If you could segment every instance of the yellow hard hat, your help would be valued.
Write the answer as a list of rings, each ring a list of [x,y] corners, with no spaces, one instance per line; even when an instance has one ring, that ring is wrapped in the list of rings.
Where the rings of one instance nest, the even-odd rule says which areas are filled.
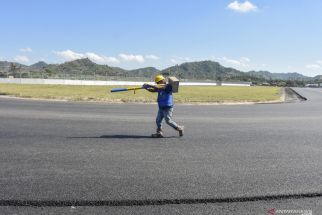
[[[158,75],[156,76],[155,77],[155,82],[157,83],[165,79],[166,78],[162,75]]]

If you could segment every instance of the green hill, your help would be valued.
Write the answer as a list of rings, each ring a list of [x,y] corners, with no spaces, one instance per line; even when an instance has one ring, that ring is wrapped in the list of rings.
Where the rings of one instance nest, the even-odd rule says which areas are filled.
[[[243,81],[251,79],[248,75],[242,72],[232,68],[228,68],[223,66],[216,62],[210,61],[201,61],[199,62],[194,62],[184,63],[180,65],[170,67],[162,71],[162,73],[164,73],[176,76],[180,78],[181,79],[199,79],[206,80],[204,79],[215,80],[239,80]]]
[[[126,70],[116,67],[112,67],[105,65],[100,65],[93,62],[87,58],[83,58],[85,59],[81,59],[67,62],[60,64],[51,64],[47,65],[44,69],[51,72],[52,73],[56,74],[73,75],[96,75],[107,76],[105,75],[113,76],[122,75]]]
[[[263,78],[266,80],[304,80],[309,79],[311,78],[298,73],[273,73],[266,71],[251,71],[246,73],[250,75],[251,76],[256,77]]]
[[[37,69],[41,69],[45,68],[48,64],[43,61],[40,61],[36,63],[29,66],[30,68]]]
[[[49,78],[60,78],[83,79],[112,80],[118,79],[127,80],[151,80],[156,74],[161,73],[167,75],[176,76],[183,80],[201,80],[224,81],[249,81],[257,83],[269,82],[275,84],[278,82],[282,85],[288,85],[295,81],[301,83],[302,86],[304,82],[312,82],[321,80],[321,76],[317,76],[313,78],[302,75],[298,73],[273,73],[266,71],[255,71],[243,72],[236,69],[223,66],[217,62],[209,61],[189,62],[167,68],[161,71],[153,67],[149,67],[130,70],[123,69],[119,67],[111,67],[107,65],[102,65],[94,63],[89,58],[85,58],[58,64],[48,64],[44,62],[39,62],[29,66],[7,61],[0,61],[0,77],[5,77],[9,75],[16,77]]]

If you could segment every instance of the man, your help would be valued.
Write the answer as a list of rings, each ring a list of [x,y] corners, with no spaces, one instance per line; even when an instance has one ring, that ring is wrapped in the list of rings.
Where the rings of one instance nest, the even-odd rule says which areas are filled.
[[[162,127],[162,121],[164,117],[166,122],[166,123],[173,128],[179,132],[179,136],[183,136],[184,131],[184,127],[182,126],[177,125],[177,123],[173,121],[172,117],[174,102],[173,104],[172,87],[170,84],[166,83],[166,81],[165,77],[161,75],[157,75],[155,78],[155,83],[158,85],[154,85],[144,84],[144,88],[151,92],[157,92],[158,94],[158,98],[157,100],[159,109],[158,112],[156,120],[157,129],[155,134],[152,134],[152,137],[165,137],[163,136]]]

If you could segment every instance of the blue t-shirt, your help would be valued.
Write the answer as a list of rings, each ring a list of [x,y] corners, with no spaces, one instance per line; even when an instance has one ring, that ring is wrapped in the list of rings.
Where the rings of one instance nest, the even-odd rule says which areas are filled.
[[[158,97],[157,101],[158,101],[159,108],[164,108],[173,107],[173,101],[172,90],[172,86],[170,84],[166,84],[166,85],[165,89],[159,89],[158,92]]]

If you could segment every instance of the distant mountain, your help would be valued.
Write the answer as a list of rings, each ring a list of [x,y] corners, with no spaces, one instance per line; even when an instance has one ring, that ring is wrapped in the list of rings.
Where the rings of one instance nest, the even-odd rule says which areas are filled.
[[[322,75],[311,78],[298,73],[273,73],[266,71],[255,71],[243,72],[236,69],[222,66],[218,62],[210,61],[189,62],[167,68],[161,71],[153,67],[149,67],[130,70],[123,69],[119,67],[111,67],[107,65],[102,65],[94,63],[89,58],[85,58],[58,64],[48,64],[42,61],[29,66],[24,65],[17,63],[5,61],[0,61],[0,76],[4,77],[10,75],[16,77],[29,77],[30,73],[34,77],[43,77],[48,78],[52,77],[59,78],[93,78],[93,76],[102,78],[109,77],[112,79],[127,77],[127,79],[132,78],[133,80],[144,79],[150,79],[158,73],[175,76],[181,79],[196,80],[232,81],[249,81],[257,83],[270,82],[274,82],[278,81],[282,82],[299,81],[303,82],[322,81]]]
[[[143,76],[147,77],[151,77],[156,75],[156,74],[160,73],[160,70],[157,69],[153,67],[145,67],[147,68],[142,68],[133,70],[129,70],[128,72],[129,76],[138,77],[136,76],[140,77],[144,77]]]
[[[11,62],[5,61],[0,61],[0,69],[9,68],[10,66]]]
[[[298,73],[273,73],[266,71],[251,71],[246,73],[252,76],[266,79],[267,80],[304,80],[311,79],[311,78]]]
[[[184,63],[180,65],[170,67],[162,71],[162,73],[173,75],[178,77],[181,79],[205,79],[216,80],[223,81],[221,80],[246,81],[252,81],[260,79],[252,76],[248,74],[232,68],[225,67],[216,62],[212,61],[201,61],[199,62],[194,62]]]
[[[316,76],[312,79],[317,80],[321,81],[322,79],[322,75],[318,75]]]
[[[16,67],[17,68],[28,68],[28,66],[18,63],[14,62],[2,61],[0,61],[0,73],[3,69],[4,70],[8,69],[7,70],[12,66]]]
[[[85,59],[80,59],[63,63],[61,64],[50,64],[43,68],[54,73],[73,75],[79,74],[80,75],[94,75],[92,74],[104,76],[108,75],[111,76],[115,76],[122,75],[122,74],[127,71],[123,69],[118,67],[112,67],[105,65],[100,65],[93,62],[87,58],[83,58]]]
[[[154,75],[160,72],[160,71],[153,67],[149,67],[132,70],[127,70],[117,67],[112,67],[105,65],[100,65],[93,62],[87,58],[83,58],[85,59],[80,59],[63,63],[64,64],[52,64],[45,67],[48,70],[60,73],[69,74],[73,74],[92,75],[95,73],[95,75],[108,76],[133,77],[149,77]]]
[[[29,66],[30,68],[37,69],[41,69],[45,68],[48,64],[43,61],[40,61],[36,63]]]

